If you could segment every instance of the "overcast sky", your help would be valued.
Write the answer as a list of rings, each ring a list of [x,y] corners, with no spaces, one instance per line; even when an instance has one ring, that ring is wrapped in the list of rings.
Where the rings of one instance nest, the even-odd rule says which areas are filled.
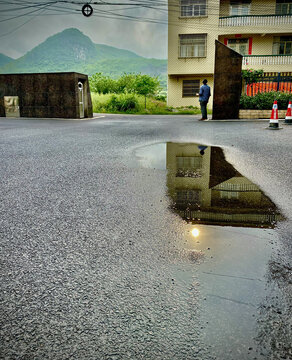
[[[167,26],[161,22],[167,22],[167,15],[166,6],[156,9],[138,8],[132,5],[130,9],[121,11],[122,6],[109,6],[103,9],[119,14],[130,16],[154,19],[158,19],[159,23],[135,22],[134,21],[106,18],[96,10],[91,17],[87,18],[77,11],[82,5],[61,4],[63,11],[70,11],[66,15],[62,15],[58,9],[52,10],[36,8],[35,4],[43,4],[46,0],[35,0],[34,7],[17,10],[17,8],[27,6],[27,1],[18,0],[14,1],[0,0],[0,52],[10,57],[17,58],[21,56],[49,37],[65,29],[75,27],[91,38],[94,43],[104,44],[133,51],[144,57],[167,58]],[[18,16],[30,12],[30,14],[18,17]],[[133,0],[126,0],[127,3]],[[10,19],[14,17],[18,18]]]

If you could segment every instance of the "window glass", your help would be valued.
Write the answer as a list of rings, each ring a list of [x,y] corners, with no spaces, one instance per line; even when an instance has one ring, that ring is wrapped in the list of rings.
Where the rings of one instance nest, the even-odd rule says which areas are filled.
[[[276,14],[279,15],[285,15],[292,14],[292,1],[290,0],[277,0],[276,7]]]
[[[228,47],[241,54],[242,55],[247,55],[248,53],[248,48],[249,40],[246,38],[242,38],[238,39],[228,39]]]
[[[200,80],[183,80],[183,97],[195,97],[198,92],[199,94],[200,86]]]
[[[180,42],[179,57],[183,58],[190,57],[205,57],[206,55],[206,34],[188,34],[186,35],[180,35]]]
[[[206,13],[207,6],[206,1],[208,0],[181,0],[181,16],[184,17],[203,16],[205,16],[207,12]]]
[[[247,1],[243,0],[241,1],[231,1],[230,4],[230,16],[242,16],[249,15],[250,13],[250,1]]]
[[[188,190],[180,189],[176,191],[176,200],[177,204],[189,204],[187,203],[196,204],[200,204],[201,194],[200,190]]]
[[[292,55],[292,36],[282,36],[280,37],[274,37],[273,50],[273,54],[276,55]]]
[[[176,177],[201,177],[202,175],[202,157],[200,156],[189,156],[185,157],[177,157],[176,160]]]

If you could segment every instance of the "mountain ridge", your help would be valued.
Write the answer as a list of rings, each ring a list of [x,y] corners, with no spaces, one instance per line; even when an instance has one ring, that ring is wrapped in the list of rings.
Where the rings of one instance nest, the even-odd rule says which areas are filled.
[[[0,53],[0,67],[7,64],[8,63],[14,60],[14,59],[2,53]]]
[[[15,73],[50,72],[81,72],[90,75],[99,72],[111,76],[116,77],[126,72],[142,72],[150,75],[165,76],[167,71],[167,60],[154,59],[144,58],[129,50],[121,49],[109,45],[101,44],[96,44],[86,35],[76,28],[69,28],[59,33],[52,35],[43,42],[32,49],[18,59],[12,59],[8,57],[7,61],[0,65],[0,73]]]

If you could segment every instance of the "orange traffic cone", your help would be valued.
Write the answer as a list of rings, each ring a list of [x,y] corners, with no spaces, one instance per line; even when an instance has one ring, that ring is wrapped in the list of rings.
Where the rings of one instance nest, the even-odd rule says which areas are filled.
[[[286,115],[284,124],[285,123],[286,124],[292,124],[292,103],[290,100],[289,102],[287,111]]]
[[[267,129],[275,130],[279,130],[280,128],[279,129],[278,112],[278,107],[276,99],[274,102],[271,116],[269,126]]]

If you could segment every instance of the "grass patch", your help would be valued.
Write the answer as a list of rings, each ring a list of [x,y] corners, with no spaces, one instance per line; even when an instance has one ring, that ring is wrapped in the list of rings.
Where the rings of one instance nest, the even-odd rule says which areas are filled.
[[[146,102],[146,110],[145,107],[145,100],[144,96],[140,95],[126,94],[103,94],[91,93],[92,98],[93,112],[98,113],[105,113],[138,114],[161,115],[176,115],[180,114],[189,115],[196,115],[201,114],[200,108],[189,106],[191,107],[184,107],[176,108],[168,107],[165,101],[156,99],[151,97],[147,97]]]

